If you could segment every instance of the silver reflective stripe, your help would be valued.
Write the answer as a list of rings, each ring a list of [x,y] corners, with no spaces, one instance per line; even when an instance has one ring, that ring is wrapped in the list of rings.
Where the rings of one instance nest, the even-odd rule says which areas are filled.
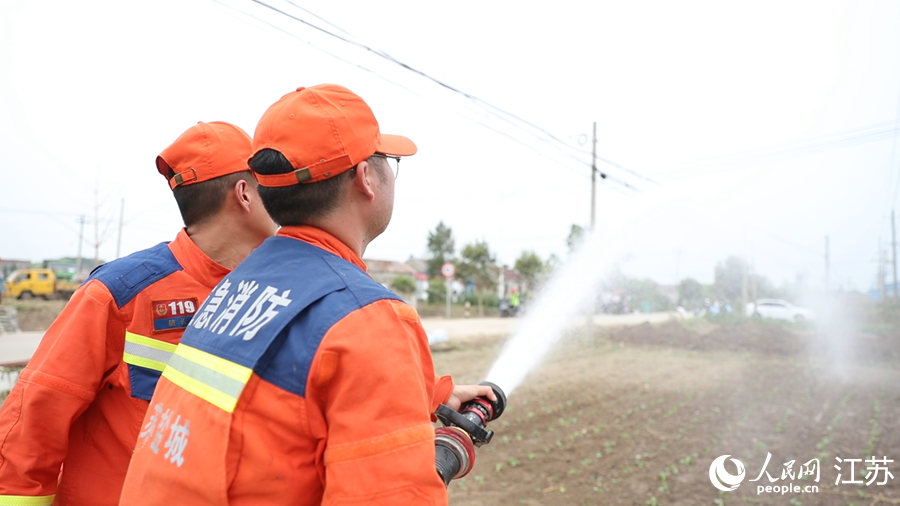
[[[232,397],[237,398],[239,397],[246,383],[227,376],[179,355],[174,355],[169,362],[169,366],[175,369],[185,375],[206,385],[214,388]]]
[[[177,348],[168,366],[161,375],[181,388],[229,413],[233,412],[244,387],[252,376],[252,369],[182,343]]]
[[[123,361],[128,364],[147,368],[162,372],[171,358],[176,348],[176,345],[126,331],[123,357]]]
[[[173,355],[173,353],[138,344],[133,342],[126,341],[124,351],[129,354],[140,357],[164,363],[168,363]]]

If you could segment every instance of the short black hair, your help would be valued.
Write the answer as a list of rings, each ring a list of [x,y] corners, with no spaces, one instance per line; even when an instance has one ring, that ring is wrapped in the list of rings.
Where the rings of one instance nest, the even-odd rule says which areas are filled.
[[[188,227],[200,224],[210,219],[221,210],[227,195],[239,180],[255,181],[250,171],[242,171],[201,182],[187,185],[175,186],[173,194],[182,216],[184,225]],[[176,174],[170,169],[170,178]]]
[[[283,187],[267,187],[260,184],[258,191],[265,208],[274,221],[281,226],[295,226],[307,224],[313,220],[325,216],[337,206],[345,182],[354,177],[356,172],[356,167],[337,176],[313,183],[299,184]],[[264,149],[254,155],[249,161],[250,168],[255,172],[263,175],[282,174],[291,172],[296,169],[278,150]],[[367,161],[374,166],[380,179],[384,177],[382,164],[375,161],[376,157],[370,157]]]

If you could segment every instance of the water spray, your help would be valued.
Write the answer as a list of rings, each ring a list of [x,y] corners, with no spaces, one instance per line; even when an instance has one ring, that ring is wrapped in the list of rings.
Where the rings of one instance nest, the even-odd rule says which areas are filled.
[[[502,385],[509,395],[524,381],[526,375],[536,368],[569,328],[575,318],[593,315],[593,311],[586,311],[595,301],[603,276],[607,271],[610,246],[602,241],[599,236],[593,234],[586,237],[583,243],[568,262],[562,265],[544,287],[526,314],[516,333],[505,343],[499,356],[486,376],[487,381]]]
[[[486,397],[478,397],[463,404],[458,412],[445,405],[440,405],[434,414],[445,426],[436,429],[436,465],[437,471],[446,486],[453,479],[464,477],[471,471],[475,461],[475,447],[479,447],[490,442],[494,434],[492,430],[486,428],[487,423],[498,418],[504,411],[507,401],[505,393],[495,384],[486,381],[479,384],[491,387],[497,400],[493,401]]]

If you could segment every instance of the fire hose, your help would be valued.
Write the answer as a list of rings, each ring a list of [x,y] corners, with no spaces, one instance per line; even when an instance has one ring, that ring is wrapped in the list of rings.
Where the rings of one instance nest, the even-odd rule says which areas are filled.
[[[497,385],[489,382],[483,382],[479,384],[490,386],[498,400],[493,401],[486,397],[479,397],[463,404],[458,412],[445,405],[440,405],[434,414],[445,426],[436,429],[436,465],[437,471],[446,486],[453,479],[464,477],[471,471],[475,461],[475,447],[479,447],[490,442],[494,434],[492,430],[486,428],[487,423],[498,418],[504,411],[507,401],[505,394]]]

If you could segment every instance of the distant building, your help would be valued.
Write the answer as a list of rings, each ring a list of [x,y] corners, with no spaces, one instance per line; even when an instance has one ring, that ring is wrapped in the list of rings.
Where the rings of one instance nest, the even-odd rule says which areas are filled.
[[[81,268],[79,272],[77,268],[79,260],[75,257],[65,257],[61,258],[44,260],[42,267],[52,269],[63,277],[70,278],[80,281],[86,279],[96,266],[103,265],[107,261],[100,259],[95,266],[93,258],[86,258],[82,257],[81,262]]]
[[[410,256],[406,263],[408,265],[416,272],[415,279],[417,289],[416,292],[416,296],[417,300],[428,300],[429,277],[427,273],[428,265],[427,260]]]
[[[679,299],[678,285],[658,285],[658,291],[666,297],[672,304],[674,306],[676,305]]]
[[[505,266],[503,266],[498,274],[499,282],[497,286],[498,298],[502,300],[508,298],[513,288],[519,293],[522,294],[527,291],[526,282],[525,278],[516,271]]]
[[[384,260],[362,259],[367,267],[370,276],[384,286],[390,289],[392,281],[400,276],[406,276],[416,282],[418,272],[414,268],[406,263]],[[407,303],[415,307],[418,294],[412,294],[412,300],[406,300]],[[407,298],[411,294],[397,294]]]
[[[18,269],[25,269],[31,267],[31,262],[27,260],[0,259],[0,276],[1,274],[4,281],[8,275],[12,272]]]
[[[887,299],[891,299],[895,298],[895,291],[893,283],[884,283],[884,297]],[[873,288],[868,291],[867,294],[870,300],[875,301],[880,301],[882,298],[881,290],[877,288]]]

